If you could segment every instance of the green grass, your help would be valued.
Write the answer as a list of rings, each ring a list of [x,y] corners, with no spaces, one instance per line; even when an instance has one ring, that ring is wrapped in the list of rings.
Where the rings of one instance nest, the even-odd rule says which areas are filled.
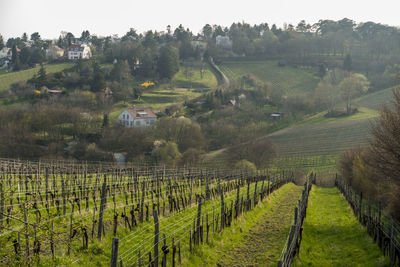
[[[137,107],[149,107],[155,110],[160,110],[174,104],[180,104],[188,100],[193,99],[202,95],[202,93],[196,92],[192,89],[177,88],[175,89],[155,89],[149,92],[145,92],[142,96],[140,100],[133,100],[131,99],[124,103],[122,101],[114,104],[112,113],[110,115],[110,119],[116,119],[121,112],[126,108],[128,108],[134,105]]]
[[[312,69],[298,68],[287,66],[283,67],[279,67],[277,61],[264,61],[262,62],[226,62],[222,64],[221,69],[229,78],[234,79],[249,73],[254,75],[261,80],[270,82],[275,87],[283,91],[287,96],[303,94],[305,93],[313,93],[319,81],[319,77],[317,77]]]
[[[275,266],[285,243],[287,233],[293,218],[293,209],[301,193],[302,187],[292,184],[288,184],[283,186],[278,190],[273,193],[251,211],[243,215],[233,222],[232,226],[224,230],[222,234],[218,234],[211,240],[210,244],[199,247],[194,254],[190,255],[188,262],[183,262],[184,266]]]
[[[40,68],[41,67],[36,67],[29,69],[15,72],[11,72],[2,74],[0,74],[0,91],[8,90],[10,88],[11,84],[22,81],[26,81],[31,78],[32,78],[35,73],[37,73]],[[53,64],[45,65],[46,71],[48,73],[53,73],[61,71],[72,66],[74,64],[70,63],[63,63],[59,64]]]
[[[200,67],[191,66],[189,67],[181,66],[179,72],[174,77],[171,83],[158,85],[152,88],[147,89],[143,94],[140,100],[136,100],[130,99],[124,103],[123,101],[114,104],[112,113],[110,115],[110,119],[116,119],[123,110],[134,105],[137,107],[149,107],[155,110],[160,110],[165,108],[174,104],[180,104],[198,97],[204,94],[196,91],[197,88],[202,89],[207,88],[214,89],[217,85],[217,80],[212,72],[206,66],[204,69],[203,77],[200,76]],[[185,72],[189,72],[194,75],[190,77],[186,76]]]
[[[294,266],[390,266],[387,260],[380,251],[378,247],[368,235],[364,227],[355,218],[350,207],[346,201],[336,188],[322,188],[313,186],[308,203],[307,216],[304,222],[304,230],[299,255],[295,260]]]
[[[217,87],[218,83],[216,78],[209,68],[206,65],[203,70],[203,77],[201,77],[200,72],[200,67],[192,66],[181,66],[179,71],[174,77],[172,83],[174,87],[179,88],[209,88],[213,89]]]

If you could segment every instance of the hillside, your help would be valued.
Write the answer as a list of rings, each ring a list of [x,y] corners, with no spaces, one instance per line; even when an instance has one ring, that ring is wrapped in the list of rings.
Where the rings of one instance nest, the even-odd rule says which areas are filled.
[[[277,61],[261,61],[259,62],[225,62],[220,67],[223,72],[231,79],[238,78],[248,73],[251,73],[261,80],[271,83],[271,85],[281,90],[288,95],[294,95],[308,93],[312,93],[319,82],[319,78],[314,74],[314,70],[310,68],[297,68],[289,66],[279,67]]]
[[[8,90],[10,88],[11,84],[22,81],[25,81],[32,78],[35,73],[37,73],[40,68],[39,66],[37,67],[20,71],[1,74],[0,75],[0,91]],[[48,73],[53,73],[61,71],[72,66],[74,64],[70,63],[63,63],[59,64],[50,64],[45,66],[47,74]]]
[[[115,118],[119,115],[121,111],[127,107],[134,105],[138,107],[150,107],[157,110],[162,109],[174,104],[181,104],[187,101],[198,97],[202,95],[202,91],[212,90],[212,89],[216,88],[218,83],[216,78],[209,68],[205,67],[201,76],[200,71],[200,67],[196,66],[184,67],[186,66],[181,66],[179,72],[174,77],[170,83],[159,84],[152,88],[146,89],[143,93],[140,100],[135,100],[131,99],[126,102],[119,102],[114,104],[113,111],[111,114],[111,118]]]

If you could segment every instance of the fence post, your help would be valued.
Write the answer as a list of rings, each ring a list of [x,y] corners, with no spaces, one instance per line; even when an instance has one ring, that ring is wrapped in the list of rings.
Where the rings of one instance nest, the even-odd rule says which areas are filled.
[[[158,251],[159,245],[158,247],[159,239],[159,223],[157,210],[153,210],[154,224],[155,228],[154,243],[154,266],[157,267],[158,267],[159,259],[159,249]]]
[[[200,243],[200,231],[201,215],[201,198],[198,198],[199,203],[198,204],[197,220],[196,231],[196,245],[199,245]]]
[[[101,238],[103,227],[103,214],[106,203],[106,183],[107,181],[106,174],[104,174],[104,179],[102,187],[101,198],[100,209],[99,216],[98,233],[98,239],[101,240]]]
[[[114,238],[112,239],[112,243],[111,260],[111,267],[117,267],[118,257],[118,252],[119,240],[118,238]]]

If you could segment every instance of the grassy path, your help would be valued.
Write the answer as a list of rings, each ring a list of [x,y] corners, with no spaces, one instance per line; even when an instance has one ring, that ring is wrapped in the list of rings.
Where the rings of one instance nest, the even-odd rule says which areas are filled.
[[[351,208],[343,197],[336,188],[322,188],[313,186],[309,199],[309,205],[307,211],[307,216],[304,222],[304,226],[303,238],[300,249],[300,254],[297,258],[293,266],[390,266],[378,247],[368,235],[363,226],[361,226],[353,214]]]
[[[198,248],[195,254],[191,255],[187,265],[200,266],[275,266],[285,242],[293,216],[293,210],[301,194],[302,187],[292,184],[288,184],[273,193],[253,210],[239,218],[231,227],[224,230],[223,234],[215,236],[209,245],[204,245]]]

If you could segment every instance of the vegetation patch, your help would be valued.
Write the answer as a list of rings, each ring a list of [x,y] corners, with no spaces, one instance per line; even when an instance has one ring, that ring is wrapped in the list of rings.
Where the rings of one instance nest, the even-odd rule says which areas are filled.
[[[36,74],[40,68],[41,67],[37,67],[29,69],[20,71],[1,74],[0,75],[0,92],[3,91],[7,90],[10,88],[11,84],[22,81],[26,81],[32,78],[34,74]],[[46,65],[46,72],[48,73],[52,73],[59,72],[63,70],[72,66],[74,65],[71,63],[63,63],[61,64],[52,64]]]
[[[354,216],[349,205],[336,188],[324,188],[313,186],[309,199],[307,212],[307,216],[304,222],[303,238],[301,244],[299,256],[295,260],[293,266],[390,266],[387,260],[381,253],[378,247],[368,235],[364,227],[362,227]]]
[[[287,184],[269,196],[248,214],[239,217],[237,221],[233,222],[232,226],[224,230],[222,234],[217,234],[212,240],[209,245],[205,245],[198,248],[195,254],[190,256],[187,266],[256,266],[260,265],[275,266],[285,242],[286,236],[293,218],[293,210],[297,203],[297,199],[301,193],[302,187],[291,184]]]

